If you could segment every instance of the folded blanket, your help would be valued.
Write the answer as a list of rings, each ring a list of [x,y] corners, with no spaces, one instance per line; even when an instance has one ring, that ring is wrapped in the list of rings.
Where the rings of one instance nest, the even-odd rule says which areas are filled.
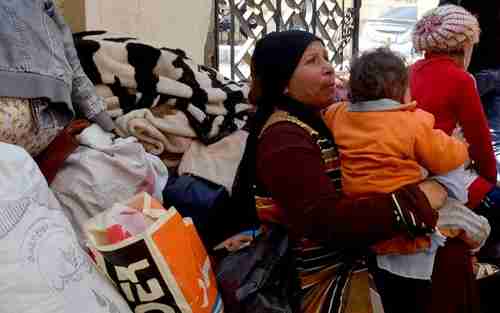
[[[189,148],[184,154],[178,168],[179,174],[189,174],[204,178],[210,181],[225,187],[227,191],[231,194],[236,173],[244,152],[246,140],[248,136],[248,132],[244,130],[240,130],[213,144],[209,145],[204,145],[197,141],[193,141]]]
[[[114,35],[104,31],[75,33],[75,44],[84,70],[95,85],[106,85],[112,93],[107,96],[119,98],[119,109],[113,102],[111,115],[115,116],[135,110],[163,105],[171,106],[184,113],[190,126],[200,141],[206,144],[212,143],[243,127],[250,113],[251,106],[247,102],[249,88],[247,84],[238,83],[225,78],[212,68],[197,64],[187,56],[185,52],[179,49],[171,49],[157,44],[140,41],[135,38]]]
[[[166,152],[168,153],[181,154],[187,150],[196,136],[185,115],[180,112],[174,114],[157,117],[148,109],[140,109],[128,113],[116,119],[116,123],[119,129],[118,131],[122,137],[131,136],[137,137],[139,141],[144,144],[147,151],[155,155],[160,155]]]

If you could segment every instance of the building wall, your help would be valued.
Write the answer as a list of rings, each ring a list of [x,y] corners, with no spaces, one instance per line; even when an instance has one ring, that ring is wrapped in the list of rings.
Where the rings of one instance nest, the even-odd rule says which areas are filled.
[[[203,63],[205,43],[211,17],[210,12],[212,1],[207,0],[75,0],[58,0],[68,22],[74,31],[103,29],[115,32],[130,34],[150,41],[154,41],[169,47],[183,49],[197,61]]]
[[[82,31],[85,30],[85,0],[56,0],[55,2],[59,9],[59,10],[64,16],[67,22],[70,26],[74,32]]]

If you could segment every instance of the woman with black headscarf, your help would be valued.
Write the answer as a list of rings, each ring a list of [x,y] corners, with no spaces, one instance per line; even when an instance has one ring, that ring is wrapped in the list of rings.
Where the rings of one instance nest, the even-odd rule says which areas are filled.
[[[257,214],[263,223],[279,223],[287,226],[297,259],[297,267],[301,285],[300,312],[371,312],[368,282],[364,262],[364,250],[377,241],[388,239],[402,233],[413,235],[424,233],[435,226],[436,214],[430,207],[425,194],[416,186],[407,186],[391,194],[360,200],[340,199],[340,176],[338,154],[321,116],[322,110],[335,101],[335,72],[328,60],[327,52],[320,39],[309,33],[301,31],[273,32],[257,42],[252,61],[252,85],[250,97],[257,107],[243,159],[240,166],[233,194],[241,206],[242,215],[257,221]],[[428,185],[438,198],[442,196],[439,187]]]

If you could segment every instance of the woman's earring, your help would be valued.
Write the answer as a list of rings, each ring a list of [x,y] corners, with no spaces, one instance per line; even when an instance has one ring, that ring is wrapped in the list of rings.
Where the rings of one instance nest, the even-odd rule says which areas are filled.
[[[285,87],[284,91],[283,92],[284,95],[288,95],[289,89],[288,91],[288,87]]]

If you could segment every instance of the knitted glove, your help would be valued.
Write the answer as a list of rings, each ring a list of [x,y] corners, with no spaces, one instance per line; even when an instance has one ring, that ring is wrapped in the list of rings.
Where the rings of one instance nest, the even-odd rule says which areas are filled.
[[[456,200],[449,199],[443,208],[439,210],[439,217],[437,223],[437,225],[441,233],[448,237],[458,237],[468,244],[473,249],[477,249],[477,250],[483,246],[491,231],[490,225],[485,217],[477,214],[470,209],[466,207]]]

